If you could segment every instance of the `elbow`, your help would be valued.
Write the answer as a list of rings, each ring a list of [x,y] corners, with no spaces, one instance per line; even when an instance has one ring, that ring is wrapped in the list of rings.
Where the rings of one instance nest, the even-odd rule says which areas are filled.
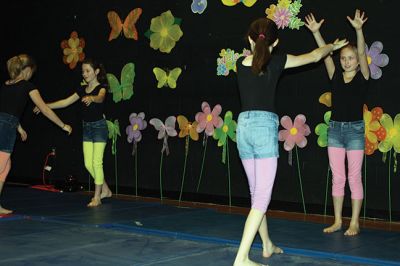
[[[311,58],[313,63],[319,62],[322,58],[322,54],[316,51],[313,51],[311,54]]]

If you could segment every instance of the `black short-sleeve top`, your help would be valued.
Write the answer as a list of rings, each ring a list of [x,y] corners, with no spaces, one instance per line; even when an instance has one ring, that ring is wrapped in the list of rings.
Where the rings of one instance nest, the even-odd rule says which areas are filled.
[[[36,86],[30,82],[25,80],[21,80],[13,84],[4,84],[0,89],[0,112],[7,113],[12,115],[20,119],[22,115],[26,105],[29,98],[29,94],[31,91],[36,89]]]
[[[104,111],[105,101],[101,102],[103,103],[97,103],[93,102],[88,106],[86,106],[86,104],[82,102],[81,104],[82,112],[82,120],[86,122],[91,122],[98,121],[104,118]],[[86,93],[86,87],[82,87],[77,90],[76,92],[81,98],[87,96],[97,96],[102,88],[104,88],[105,87],[100,84],[96,86],[94,90],[89,93]]]

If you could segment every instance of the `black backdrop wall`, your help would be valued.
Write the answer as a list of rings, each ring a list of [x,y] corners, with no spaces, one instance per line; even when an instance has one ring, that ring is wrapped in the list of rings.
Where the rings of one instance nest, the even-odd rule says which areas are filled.
[[[70,33],[75,30],[86,40],[85,52],[87,57],[92,57],[104,63],[108,72],[113,73],[119,78],[122,67],[129,62],[134,62],[136,69],[133,98],[116,104],[110,94],[106,103],[106,115],[109,120],[119,119],[122,136],[117,141],[118,181],[120,188],[132,193],[134,186],[134,163],[131,153],[131,145],[126,140],[125,128],[129,124],[128,115],[133,112],[145,112],[147,121],[155,117],[162,120],[171,115],[184,115],[193,121],[195,114],[201,110],[201,103],[206,100],[210,105],[221,104],[223,109],[222,117],[228,109],[232,111],[236,121],[240,108],[234,72],[226,77],[216,75],[216,60],[221,49],[230,48],[240,52],[247,45],[244,38],[249,23],[255,18],[265,16],[265,9],[276,1],[258,0],[254,7],[248,8],[241,4],[231,7],[224,6],[220,0],[208,0],[208,7],[202,15],[191,13],[191,0],[138,0],[54,1],[43,0],[39,1],[10,1],[3,4],[3,13],[0,19],[2,25],[1,80],[7,79],[5,60],[18,53],[27,53],[33,55],[39,65],[33,81],[39,87],[44,100],[51,101],[68,96],[81,81],[80,65],[72,71],[62,61],[61,41],[69,38]],[[398,86],[400,79],[398,42],[400,37],[395,30],[397,23],[397,5],[395,0],[348,1],[344,0],[330,1],[304,0],[299,16],[303,18],[311,11],[319,18],[326,18],[321,32],[328,42],[338,37],[355,41],[355,34],[345,17],[354,15],[355,8],[363,9],[369,18],[364,28],[365,38],[369,45],[374,41],[381,41],[384,45],[383,53],[389,54],[391,61],[383,70],[382,79],[372,81],[368,104],[370,108],[380,106],[393,117],[400,112]],[[71,174],[79,178],[80,182],[87,182],[88,176],[84,169],[81,145],[81,128],[78,104],[57,112],[63,120],[73,125],[74,131],[71,136],[67,136],[42,116],[33,116],[30,105],[26,110],[22,123],[29,135],[27,143],[17,142],[13,158],[13,165],[9,181],[40,180],[45,155],[54,147],[58,151],[53,175],[61,179]],[[312,131],[318,123],[323,122],[323,114],[329,109],[318,102],[318,97],[330,87],[323,64],[319,63],[286,72],[281,79],[276,102],[280,116],[287,114],[293,119],[299,112],[305,115]],[[191,143],[183,199],[200,200],[227,204],[228,186],[226,165],[221,163],[221,150],[213,139],[209,139],[200,192],[195,193],[200,172],[203,148],[201,141]],[[317,146],[317,136],[313,133],[308,138],[308,145],[299,151],[306,205],[315,207],[314,212],[321,212],[325,199],[325,184],[328,164],[326,150]],[[138,144],[139,190],[142,194],[158,196],[161,141],[157,140],[157,131],[150,125],[143,133],[143,140]],[[367,194],[369,215],[386,218],[388,207],[388,161],[382,163],[382,153],[378,152],[367,158]],[[170,9],[174,16],[182,19],[181,28],[184,35],[169,55],[153,50],[144,34],[150,27],[151,19]],[[273,204],[276,208],[302,210],[296,163],[289,167],[286,152],[281,147],[278,172],[273,194]],[[163,174],[165,194],[175,199],[180,189],[184,157],[184,139],[169,138],[171,154],[163,160]],[[107,18],[107,12],[114,9],[123,20],[131,10],[138,7],[143,8],[143,13],[136,24],[140,39],[136,41],[121,36],[109,43],[108,39],[110,28]],[[278,51],[294,54],[304,53],[316,47],[312,36],[304,26],[299,30],[281,29]],[[248,205],[248,186],[235,146],[231,141],[230,150],[230,159],[233,205]],[[163,88],[159,89],[152,70],[155,66],[172,68],[180,66],[183,70],[176,89]],[[400,183],[398,173],[391,172],[392,211],[400,211]],[[104,165],[106,176],[111,185],[115,184],[114,161],[109,143],[106,150]],[[286,204],[278,206],[278,201]]]

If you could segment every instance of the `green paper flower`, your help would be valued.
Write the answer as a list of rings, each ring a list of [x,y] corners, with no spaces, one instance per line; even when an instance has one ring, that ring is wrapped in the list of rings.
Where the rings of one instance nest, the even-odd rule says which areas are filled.
[[[229,137],[232,141],[236,142],[236,133],[237,123],[232,119],[233,115],[231,111],[227,111],[224,117],[224,122],[221,128],[216,128],[214,132],[213,137],[215,140],[218,140],[218,145],[219,147],[223,146],[222,162],[225,163],[226,151],[227,139],[228,135]]]
[[[390,151],[393,147],[395,152],[396,153],[400,153],[400,114],[395,115],[394,123],[392,119],[387,113],[383,114],[380,120],[381,124],[385,129],[387,133],[386,138],[378,144],[378,148],[381,152],[385,153]]]
[[[328,143],[328,134],[327,136],[329,125],[329,121],[331,117],[331,111],[329,111],[324,114],[324,119],[325,123],[321,123],[316,126],[315,128],[315,132],[318,137],[317,142],[320,147],[327,147]]]
[[[159,15],[161,16],[156,17],[151,20],[150,31],[152,32],[150,36],[150,45],[153,49],[157,50],[158,49],[162,52],[169,53],[173,48],[178,40],[182,37],[183,33],[180,28],[170,10],[169,10]]]
[[[117,118],[114,122],[114,123],[108,120],[105,122],[107,122],[108,130],[108,138],[111,139],[112,139],[112,154],[115,155],[116,151],[116,141],[118,136],[121,136],[120,131],[118,119]]]

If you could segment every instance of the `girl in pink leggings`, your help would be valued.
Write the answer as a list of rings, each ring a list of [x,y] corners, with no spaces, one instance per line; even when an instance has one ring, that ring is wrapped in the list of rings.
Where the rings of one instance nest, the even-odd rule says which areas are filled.
[[[365,96],[367,92],[367,86],[370,74],[365,49],[365,43],[362,28],[367,19],[359,10],[356,10],[354,18],[346,17],[356,32],[357,40],[357,45],[348,45],[342,48],[340,52],[340,63],[343,71],[337,71],[334,63],[330,55],[324,60],[329,77],[332,82],[332,111],[331,120],[328,131],[328,151],[329,161],[333,176],[332,187],[332,195],[333,199],[335,220],[334,224],[324,229],[324,233],[331,233],[340,230],[342,225],[342,211],[344,195],[344,189],[346,180],[345,159],[347,155],[348,169],[348,180],[351,192],[352,206],[352,217],[349,227],[344,234],[349,236],[353,236],[359,234],[359,216],[363,199],[363,188],[361,178],[361,171],[364,154],[364,124],[362,116],[363,105],[365,101]],[[306,17],[307,26],[313,34],[318,46],[323,46],[325,43],[319,31],[319,29],[324,20],[317,22],[312,13]]]
[[[318,61],[331,52],[344,46],[347,41],[337,41],[333,44],[328,44],[309,53],[297,56],[286,54],[270,54],[278,43],[277,26],[273,21],[267,18],[261,18],[254,21],[249,28],[248,37],[251,48],[252,54],[237,62],[238,85],[242,107],[238,120],[237,135],[237,145],[242,163],[248,179],[251,197],[251,209],[246,221],[239,249],[234,262],[234,266],[251,265],[261,265],[249,260],[249,252],[256,233],[260,234],[263,246],[263,256],[268,257],[275,253],[283,253],[282,249],[275,246],[269,237],[265,213],[269,205],[277,167],[278,149],[278,117],[275,110],[274,99],[278,80],[284,69],[295,67]]]

